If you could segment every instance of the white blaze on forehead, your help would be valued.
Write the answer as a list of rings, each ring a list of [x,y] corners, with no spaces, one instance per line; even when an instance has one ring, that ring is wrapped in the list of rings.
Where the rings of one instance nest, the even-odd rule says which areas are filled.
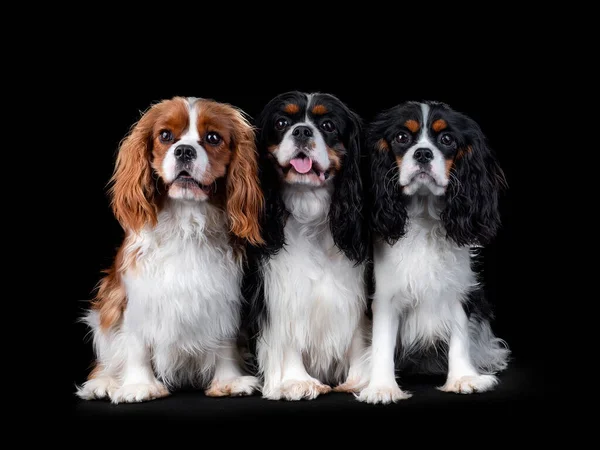
[[[411,153],[417,148],[424,147],[429,148],[433,150],[435,147],[434,143],[431,142],[429,138],[430,138],[427,125],[428,117],[430,112],[430,108],[428,104],[421,103],[422,121],[422,125],[420,128],[420,133],[417,140],[414,143],[408,150],[406,154]]]
[[[423,118],[422,119],[422,127],[421,140],[427,139],[428,135],[428,127],[427,125],[430,109],[429,105],[422,103],[421,104],[421,110]]]
[[[200,139],[197,128],[198,112],[197,98],[192,97],[188,97],[186,100],[188,109],[189,120],[189,124],[187,129],[181,137],[181,140],[191,141],[198,142]]]
[[[305,115],[305,121],[308,122],[309,120],[308,114],[310,110],[311,104],[314,94],[307,94],[307,105]]]

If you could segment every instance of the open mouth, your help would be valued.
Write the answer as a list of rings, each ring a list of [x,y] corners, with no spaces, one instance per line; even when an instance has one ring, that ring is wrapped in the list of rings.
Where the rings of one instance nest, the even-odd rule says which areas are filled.
[[[292,170],[300,175],[306,175],[308,176],[313,175],[322,181],[326,181],[330,176],[330,172],[327,170],[323,170],[318,163],[315,162],[304,153],[300,153],[290,160],[288,166],[282,168],[284,175],[286,175]]]
[[[186,171],[181,171],[177,176],[173,182],[173,184],[177,184],[181,187],[191,189],[200,189],[208,195],[212,190],[212,185],[204,185],[200,183],[192,177],[190,173]]]

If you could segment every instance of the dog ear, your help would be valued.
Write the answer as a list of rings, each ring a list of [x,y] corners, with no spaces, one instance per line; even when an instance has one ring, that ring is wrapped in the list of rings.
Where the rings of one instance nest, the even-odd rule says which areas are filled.
[[[260,188],[264,199],[264,205],[259,220],[264,242],[261,246],[251,250],[267,257],[278,253],[285,244],[284,228],[288,214],[281,193],[281,181],[267,147],[267,126],[270,126],[269,122],[275,102],[271,101],[257,118],[256,146],[258,153],[258,175]]]
[[[227,182],[227,202],[226,207],[230,223],[230,230],[236,236],[246,240],[253,245],[260,245],[264,243],[259,223],[264,204],[264,198],[259,185],[258,170],[258,157],[256,146],[254,130],[242,114],[241,111],[235,110],[234,121],[234,148],[231,162],[228,169]]]
[[[492,150],[488,146],[486,140],[478,124],[466,116],[468,124],[465,128],[469,130],[465,145],[459,148],[453,162],[449,175],[450,181],[445,194],[446,205],[440,216],[446,229],[447,235],[459,245],[484,245],[494,238],[501,224],[499,209],[499,195],[502,189],[507,186],[505,177]]]
[[[350,119],[350,128],[348,132],[348,140],[344,144],[346,150],[342,155],[341,166],[340,170],[333,180],[335,189],[332,198],[329,214],[330,227],[335,244],[343,251],[348,258],[358,264],[364,261],[367,256],[368,242],[368,226],[364,212],[364,203],[363,182],[361,174],[362,138],[362,124],[360,119],[353,111],[347,110],[347,114]]]
[[[379,119],[373,122],[369,127],[366,138],[369,162],[368,180],[369,196],[368,204],[370,212],[369,216],[371,231],[389,244],[392,245],[405,234],[405,228],[407,220],[406,200],[399,183],[399,168],[392,150],[389,144],[383,136],[383,120]]]
[[[111,197],[111,205],[116,218],[124,229],[138,232],[145,224],[155,225],[157,221],[157,207],[155,199],[156,190],[154,181],[152,177],[151,156],[152,129],[155,122],[158,105],[153,105],[132,128],[130,132],[122,142],[118,151],[115,168],[111,181],[110,193]]]

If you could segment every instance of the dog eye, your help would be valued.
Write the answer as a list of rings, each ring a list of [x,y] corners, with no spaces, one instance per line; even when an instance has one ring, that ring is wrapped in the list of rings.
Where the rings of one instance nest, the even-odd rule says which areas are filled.
[[[284,129],[288,124],[288,121],[285,119],[281,118],[277,120],[275,124],[275,129],[280,131]]]
[[[159,140],[163,143],[169,143],[173,141],[173,135],[171,131],[167,130],[162,130],[159,134]]]
[[[325,131],[329,133],[333,132],[336,128],[332,121],[328,120],[326,120],[321,124],[321,128]]]
[[[453,144],[454,143],[454,139],[450,134],[446,133],[440,137],[440,139],[441,143],[447,146],[449,146]]]
[[[396,141],[401,144],[405,144],[409,142],[410,141],[410,137],[408,133],[404,132],[401,132],[397,134],[395,138]]]
[[[205,141],[212,145],[218,145],[222,140],[221,136],[218,134],[214,132],[209,132],[206,136]]]

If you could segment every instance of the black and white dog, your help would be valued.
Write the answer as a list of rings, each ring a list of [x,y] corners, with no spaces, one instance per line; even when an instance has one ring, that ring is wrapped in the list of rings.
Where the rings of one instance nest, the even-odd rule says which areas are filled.
[[[332,94],[289,92],[277,96],[270,101],[257,119],[260,175],[266,208],[262,232],[267,244],[256,266],[255,297],[253,303],[257,328],[256,353],[259,373],[263,379],[263,398],[289,400],[312,399],[331,390],[330,385],[339,391],[356,392],[367,384],[368,370],[365,365],[366,337],[365,332],[366,290],[364,277],[367,248],[367,225],[363,215],[363,193],[359,167],[360,159],[361,123],[359,117]]]
[[[467,393],[488,391],[498,382],[493,373],[506,368],[509,351],[503,341],[494,336],[490,326],[491,313],[473,266],[476,249],[494,238],[500,225],[498,206],[499,191],[505,184],[505,178],[479,126],[470,118],[441,103],[431,102],[424,103],[408,102],[392,108],[378,115],[367,131],[367,146],[370,159],[369,202],[374,244],[373,250],[375,285],[373,304],[372,366],[369,384],[358,396],[359,400],[371,403],[387,403],[410,397],[409,393],[402,391],[395,380],[395,369],[410,368],[427,373],[447,373],[447,381],[440,389],[448,392]]]

